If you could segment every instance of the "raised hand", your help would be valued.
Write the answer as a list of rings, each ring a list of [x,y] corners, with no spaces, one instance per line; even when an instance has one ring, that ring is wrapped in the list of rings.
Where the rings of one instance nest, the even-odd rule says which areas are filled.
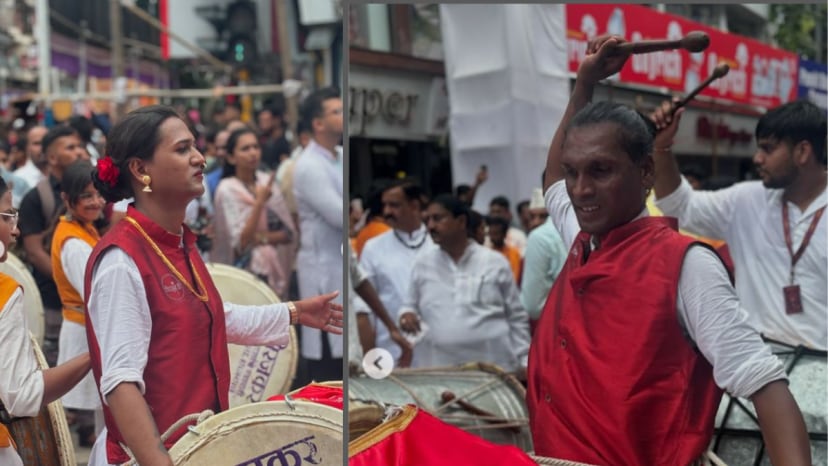
[[[653,147],[655,151],[665,150],[671,147],[681,119],[684,109],[680,107],[678,110],[674,110],[677,100],[665,101],[650,114],[650,118],[655,125],[658,131],[655,138]]]
[[[630,51],[625,51],[617,46],[626,42],[622,37],[614,35],[605,34],[592,39],[588,42],[586,56],[579,66],[578,75],[578,79],[593,84],[614,74],[620,71],[623,67],[630,55]]]

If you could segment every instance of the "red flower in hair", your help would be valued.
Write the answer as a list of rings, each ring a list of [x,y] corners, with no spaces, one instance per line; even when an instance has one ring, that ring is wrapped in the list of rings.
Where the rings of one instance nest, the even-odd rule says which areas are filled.
[[[120,173],[119,169],[114,163],[111,157],[107,155],[103,158],[99,159],[97,163],[98,177],[101,181],[107,184],[110,188],[114,188],[117,183]]]

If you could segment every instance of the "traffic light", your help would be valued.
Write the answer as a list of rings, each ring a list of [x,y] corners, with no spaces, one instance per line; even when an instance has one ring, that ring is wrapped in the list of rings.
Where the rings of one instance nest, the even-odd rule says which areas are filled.
[[[236,0],[227,6],[225,26],[228,38],[226,54],[226,60],[239,65],[250,65],[258,58],[256,35],[257,31],[256,6],[254,2],[249,0]]]

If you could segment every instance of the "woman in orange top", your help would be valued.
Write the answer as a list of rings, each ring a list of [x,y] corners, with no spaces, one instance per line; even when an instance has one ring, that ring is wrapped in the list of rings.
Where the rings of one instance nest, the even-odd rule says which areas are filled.
[[[53,236],[51,248],[51,259],[53,274],[62,305],[63,322],[60,330],[58,364],[62,363],[80,354],[88,352],[84,313],[83,288],[85,267],[92,250],[100,238],[93,222],[101,216],[104,204],[103,199],[93,185],[91,177],[92,167],[88,161],[78,161],[69,166],[64,173],[61,185],[65,214],[59,218]],[[62,398],[63,406],[70,410],[79,410],[75,414],[80,445],[87,446],[94,444],[95,434],[103,428],[101,405],[93,375],[89,373],[77,386]],[[96,415],[93,425],[92,410]]]
[[[37,416],[41,408],[63,395],[90,371],[90,360],[88,352],[56,367],[40,371],[37,363],[26,322],[26,315],[23,304],[23,288],[12,278],[0,272],[0,401],[6,414],[15,417]],[[19,234],[17,227],[18,213],[12,206],[11,190],[0,177],[0,262],[6,261],[9,246]],[[5,425],[0,422],[0,465],[23,466],[14,443]]]

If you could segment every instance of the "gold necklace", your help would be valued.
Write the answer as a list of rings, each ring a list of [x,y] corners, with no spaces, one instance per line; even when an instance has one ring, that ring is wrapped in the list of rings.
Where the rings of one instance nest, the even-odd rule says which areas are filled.
[[[204,292],[200,295],[181,274],[169,260],[136,220],[128,216],[124,217],[124,219],[131,223],[150,245],[158,256],[160,257],[167,267],[190,292],[203,302],[207,302],[208,300],[206,289],[196,269],[192,266],[192,272],[199,287]]]

